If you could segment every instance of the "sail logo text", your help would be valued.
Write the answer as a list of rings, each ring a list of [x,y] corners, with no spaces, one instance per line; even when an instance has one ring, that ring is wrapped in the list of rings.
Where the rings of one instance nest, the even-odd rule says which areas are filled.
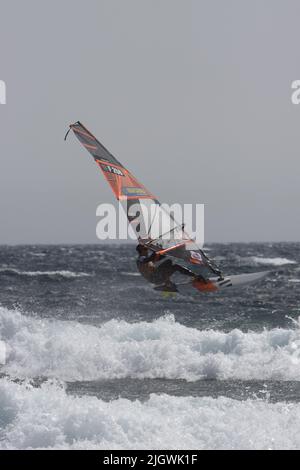
[[[103,165],[102,163],[101,168],[104,170],[102,171],[109,172],[115,174],[119,176],[124,176],[124,175],[120,169],[112,166],[110,165]]]
[[[0,104],[6,104],[6,83],[2,80],[0,80]]]

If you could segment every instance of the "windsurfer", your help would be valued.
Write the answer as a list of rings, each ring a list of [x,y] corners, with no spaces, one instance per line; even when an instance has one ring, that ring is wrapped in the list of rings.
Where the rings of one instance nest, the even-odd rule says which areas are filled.
[[[177,272],[194,278],[198,277],[192,271],[178,264],[174,263],[169,259],[159,262],[165,258],[165,255],[160,255],[153,252],[150,255],[147,246],[140,244],[136,248],[138,253],[137,266],[141,274],[151,283],[162,286],[163,290],[173,291],[177,291],[176,285],[170,279],[173,274]]]

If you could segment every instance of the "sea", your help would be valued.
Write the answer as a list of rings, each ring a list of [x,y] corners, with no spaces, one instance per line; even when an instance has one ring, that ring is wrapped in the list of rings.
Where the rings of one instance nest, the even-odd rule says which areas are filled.
[[[233,289],[229,288],[217,293],[198,293],[188,296],[158,292],[137,273],[135,246],[128,244],[0,246],[0,449],[300,449],[300,243],[267,243],[237,244],[207,244],[207,253],[228,274],[270,270],[268,277],[256,285]]]

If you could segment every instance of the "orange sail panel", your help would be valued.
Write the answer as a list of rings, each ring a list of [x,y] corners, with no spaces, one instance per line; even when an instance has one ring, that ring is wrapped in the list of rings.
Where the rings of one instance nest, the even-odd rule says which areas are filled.
[[[100,168],[118,200],[129,199],[156,199],[154,195],[153,195],[116,159],[79,121],[70,125],[70,126],[77,138],[93,157]]]

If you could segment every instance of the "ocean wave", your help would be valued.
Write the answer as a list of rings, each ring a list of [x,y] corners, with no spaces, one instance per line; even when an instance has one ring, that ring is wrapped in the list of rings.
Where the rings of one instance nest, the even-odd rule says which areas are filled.
[[[270,258],[258,256],[254,256],[246,257],[236,256],[236,260],[239,265],[242,266],[256,266],[263,265],[278,266],[276,267],[292,264],[297,264],[296,260],[292,260],[282,257]]]
[[[289,264],[296,264],[296,261],[287,259],[288,258],[283,258],[279,257],[275,258],[253,257],[252,258],[255,264],[267,265],[280,266],[281,266]]]
[[[13,268],[8,268],[4,267],[6,268],[0,268],[0,273],[6,274],[8,275],[25,276],[34,277],[38,276],[54,277],[73,278],[90,276],[90,274],[83,272],[75,272],[66,270],[56,271],[23,271]]]
[[[124,321],[112,320],[98,327],[77,323],[31,317],[0,307],[0,339],[6,343],[7,359],[2,371],[12,376],[23,377],[53,377],[67,381],[125,378],[157,378],[184,379],[190,381],[202,379],[232,379],[249,380],[253,379],[272,380],[300,380],[300,325],[292,325],[291,329],[276,329],[245,333],[237,329],[227,333],[220,331],[206,330],[202,331],[184,326],[174,320],[172,315],[162,317],[152,322],[128,323]]]
[[[300,404],[272,403],[260,400],[238,401],[223,397],[215,399],[208,397],[178,397],[154,394],[145,402],[122,399],[106,402],[91,396],[76,397],[67,394],[63,386],[58,383],[49,382],[36,389],[28,383],[20,384],[14,383],[6,379],[0,379],[0,449],[175,449],[296,449],[300,447]]]
[[[47,255],[47,253],[39,252],[29,252],[27,253],[31,256],[38,257],[46,257]]]
[[[126,272],[124,271],[119,274],[126,276],[139,277],[140,275],[140,273],[138,272]]]

